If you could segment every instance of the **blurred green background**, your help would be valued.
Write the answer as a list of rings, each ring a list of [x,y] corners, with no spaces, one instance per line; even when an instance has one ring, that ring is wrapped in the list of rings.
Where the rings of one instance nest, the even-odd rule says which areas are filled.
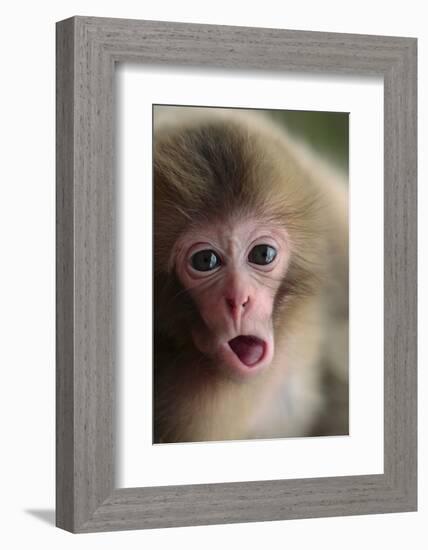
[[[310,144],[316,151],[325,156],[336,164],[347,173],[349,164],[349,113],[308,111],[269,110],[265,113],[277,122],[286,126],[292,135],[300,138]]]

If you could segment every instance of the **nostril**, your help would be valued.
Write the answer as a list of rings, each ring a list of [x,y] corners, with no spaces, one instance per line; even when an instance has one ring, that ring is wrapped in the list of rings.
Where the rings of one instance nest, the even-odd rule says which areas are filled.
[[[235,308],[235,302],[234,300],[230,298],[226,298],[226,302],[229,308],[233,311]]]
[[[238,307],[240,307],[236,305],[240,302],[232,298],[227,298],[225,299],[228,306],[231,311],[235,310]],[[248,305],[249,301],[249,297],[248,297],[243,301],[241,303],[241,307],[244,308]]]

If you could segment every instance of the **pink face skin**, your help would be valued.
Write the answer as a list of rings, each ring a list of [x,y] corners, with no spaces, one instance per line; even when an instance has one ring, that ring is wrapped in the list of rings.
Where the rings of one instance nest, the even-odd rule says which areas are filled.
[[[252,376],[268,366],[272,361],[274,350],[272,315],[275,294],[286,272],[290,256],[288,235],[284,228],[253,220],[239,220],[214,224],[191,230],[180,238],[174,249],[172,259],[180,282],[190,293],[198,308],[204,325],[192,328],[192,335],[195,346],[204,354],[214,359],[233,376],[245,377]]]

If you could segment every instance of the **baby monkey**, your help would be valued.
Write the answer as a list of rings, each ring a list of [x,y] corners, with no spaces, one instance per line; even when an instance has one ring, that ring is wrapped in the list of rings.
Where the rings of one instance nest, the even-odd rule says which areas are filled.
[[[233,109],[154,107],[154,443],[348,434],[348,203],[346,178],[265,116],[257,112]]]

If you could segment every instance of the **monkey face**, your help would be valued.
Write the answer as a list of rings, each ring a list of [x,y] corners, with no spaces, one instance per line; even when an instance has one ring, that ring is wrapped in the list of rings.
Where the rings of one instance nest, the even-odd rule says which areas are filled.
[[[195,346],[233,376],[246,377],[255,375],[271,363],[274,352],[272,313],[276,292],[285,275],[289,261],[290,251],[288,234],[283,227],[252,220],[217,221],[208,225],[194,227],[181,237],[174,248],[172,261],[180,282],[189,293],[199,311],[199,318],[191,328],[192,338]]]

